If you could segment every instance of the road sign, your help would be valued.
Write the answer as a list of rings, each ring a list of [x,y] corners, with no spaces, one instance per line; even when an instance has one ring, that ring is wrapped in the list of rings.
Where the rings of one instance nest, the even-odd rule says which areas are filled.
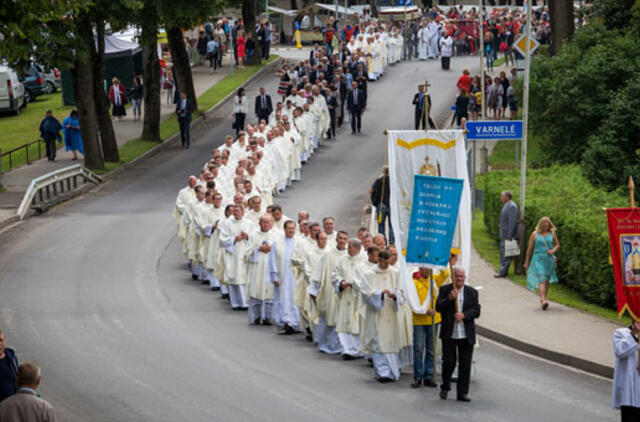
[[[523,130],[523,122],[519,120],[511,120],[509,121],[468,121],[466,124],[467,134],[466,136],[467,140],[517,140],[522,138]]]
[[[526,56],[526,41],[527,37],[525,33],[514,43],[514,47],[524,56]],[[529,52],[531,54],[533,54],[540,44],[534,37],[529,37],[529,45],[530,43]]]

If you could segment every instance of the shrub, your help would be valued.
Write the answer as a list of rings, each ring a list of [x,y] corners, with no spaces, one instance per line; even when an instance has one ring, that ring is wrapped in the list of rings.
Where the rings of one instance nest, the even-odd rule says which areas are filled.
[[[609,247],[605,213],[601,212],[601,207],[614,207],[627,206],[628,200],[623,196],[593,187],[584,177],[579,166],[555,166],[527,172],[527,182],[525,216],[527,232],[531,233],[541,216],[549,216],[558,230],[560,245],[557,255],[559,279],[590,302],[610,308],[615,307],[615,289],[613,268],[608,265]],[[484,221],[492,238],[498,241],[498,228],[499,216],[502,205],[499,199],[500,192],[511,189],[515,201],[519,203],[519,172],[509,171],[495,171],[485,176],[478,186],[484,185]]]

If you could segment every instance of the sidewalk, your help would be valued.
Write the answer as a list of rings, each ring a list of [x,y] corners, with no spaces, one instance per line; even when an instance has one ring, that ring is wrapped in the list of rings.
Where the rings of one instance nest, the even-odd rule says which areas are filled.
[[[49,162],[46,158],[36,161],[31,164],[19,167],[2,174],[2,183],[6,191],[0,194],[0,227],[13,221],[18,207],[22,198],[32,179],[61,168],[84,161],[73,161],[71,152],[66,151],[63,147],[58,150],[55,162]],[[196,95],[201,95],[229,74],[229,55],[224,55],[223,60],[223,67],[218,69],[215,74],[210,74],[208,66],[198,66],[192,67],[193,78]],[[142,130],[142,121],[133,121],[132,111],[129,107],[126,117],[122,121],[114,120],[113,124],[118,146],[121,147],[129,141],[140,137]],[[166,92],[161,90],[161,122],[171,117],[175,110],[175,104],[171,103],[167,104],[166,97]]]

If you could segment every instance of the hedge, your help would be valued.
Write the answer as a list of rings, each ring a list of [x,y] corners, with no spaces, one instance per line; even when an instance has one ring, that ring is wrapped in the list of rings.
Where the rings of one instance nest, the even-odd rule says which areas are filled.
[[[527,232],[531,233],[540,218],[548,215],[556,226],[560,245],[557,255],[559,280],[577,292],[588,301],[598,305],[611,308],[615,308],[615,287],[612,267],[608,264],[609,250],[606,216],[601,210],[602,207],[617,207],[628,206],[628,198],[593,187],[584,177],[579,166],[571,165],[556,165],[551,167],[527,171],[527,182],[525,216]],[[498,242],[498,230],[499,216],[502,205],[499,199],[501,191],[510,190],[517,204],[519,200],[519,172],[511,171],[494,171],[482,177],[478,187],[484,186],[484,222],[488,229],[490,236]]]

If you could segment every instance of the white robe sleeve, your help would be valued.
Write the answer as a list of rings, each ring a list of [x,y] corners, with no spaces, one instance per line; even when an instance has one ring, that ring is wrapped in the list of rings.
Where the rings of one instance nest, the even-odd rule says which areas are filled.
[[[276,250],[276,246],[275,242],[271,245],[271,249],[269,257],[268,266],[270,278],[270,282],[280,281],[279,267],[278,263]]]
[[[637,353],[640,348],[640,345],[636,339],[631,334],[630,330],[626,329],[627,330],[616,330],[614,334],[613,341],[613,345],[614,353],[617,358],[622,359],[626,358],[633,354],[633,353]]]

